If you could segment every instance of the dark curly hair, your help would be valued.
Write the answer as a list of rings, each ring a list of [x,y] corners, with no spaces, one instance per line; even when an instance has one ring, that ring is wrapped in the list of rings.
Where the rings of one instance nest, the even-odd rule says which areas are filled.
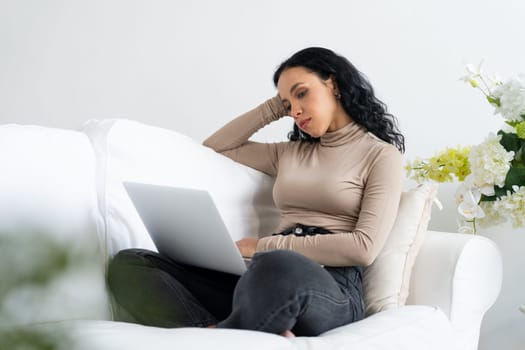
[[[395,146],[401,153],[405,151],[404,137],[399,130],[397,120],[392,114],[388,113],[386,105],[375,96],[373,88],[368,79],[349,62],[345,57],[341,56],[326,48],[310,47],[296,53],[282,63],[274,73],[273,80],[276,87],[282,72],[288,68],[297,67],[303,67],[319,76],[322,80],[333,78],[340,94],[340,99],[342,106],[346,112],[354,121],[379,138]],[[303,132],[294,123],[294,129],[287,135],[291,141],[319,142],[319,138],[315,138]]]

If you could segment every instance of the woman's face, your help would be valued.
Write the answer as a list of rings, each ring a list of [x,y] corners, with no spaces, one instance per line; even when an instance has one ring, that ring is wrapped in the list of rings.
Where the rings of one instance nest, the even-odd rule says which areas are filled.
[[[343,127],[349,123],[351,119],[346,113],[336,96],[338,92],[336,87],[331,79],[323,80],[316,74],[303,67],[286,68],[280,75],[277,86],[279,95],[288,111],[293,118],[300,129],[311,136],[316,138],[322,136],[327,132],[331,132]]]

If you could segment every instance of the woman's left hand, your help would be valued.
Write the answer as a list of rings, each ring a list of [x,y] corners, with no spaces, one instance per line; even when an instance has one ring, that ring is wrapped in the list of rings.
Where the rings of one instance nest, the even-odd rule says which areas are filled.
[[[258,239],[256,238],[244,238],[236,242],[236,244],[240,252],[243,257],[251,258],[255,253],[258,241]]]

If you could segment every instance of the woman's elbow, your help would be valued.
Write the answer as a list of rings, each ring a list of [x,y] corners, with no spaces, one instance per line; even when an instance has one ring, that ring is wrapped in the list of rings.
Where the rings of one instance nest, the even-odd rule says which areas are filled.
[[[218,153],[222,153],[225,151],[218,146],[218,145],[213,142],[213,140],[207,139],[202,142],[202,144],[203,146],[209,148]]]
[[[363,266],[363,267],[371,265],[379,254],[379,252],[382,247],[382,245],[377,242],[368,235],[363,233],[357,237],[360,238],[355,242],[355,246],[348,250],[349,255],[349,259],[351,259],[356,266]]]
[[[355,258],[357,262],[356,266],[361,266],[365,267],[371,265],[375,260],[377,256],[378,255],[369,251],[364,251]]]
[[[345,254],[342,256],[343,258],[340,262],[342,266],[361,266],[365,267],[371,265],[375,260],[378,254],[376,252],[369,249],[358,249],[360,250],[352,249],[347,249]]]
[[[212,143],[209,138],[205,140],[202,143],[203,146],[208,147],[213,149],[213,147]]]

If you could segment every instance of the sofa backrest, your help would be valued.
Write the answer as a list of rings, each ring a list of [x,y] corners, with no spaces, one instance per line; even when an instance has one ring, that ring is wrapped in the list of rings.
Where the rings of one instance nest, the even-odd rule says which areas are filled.
[[[0,265],[0,323],[6,322],[11,324],[49,321],[76,318],[89,318],[104,319],[110,317],[105,290],[104,275],[99,239],[103,235],[102,219],[97,204],[95,186],[95,158],[88,138],[79,132],[35,126],[11,125],[0,125]]]
[[[254,237],[261,232],[272,232],[278,223],[279,214],[273,203],[272,194],[273,180],[268,176],[231,160],[202,145],[189,137],[178,132],[124,119],[109,119],[105,120],[91,120],[85,123],[83,131],[91,139],[97,160],[97,189],[99,205],[105,220],[106,237],[105,242],[109,258],[122,249],[134,247],[154,250],[156,249],[122,184],[123,181],[130,181],[207,190],[214,200],[226,226],[234,239],[250,236]]]
[[[11,276],[24,275],[23,269],[49,271],[59,259],[49,259],[50,255],[73,263],[71,269],[64,268],[57,281],[48,283],[48,292],[35,299],[34,295],[9,301],[14,294],[0,297],[8,301],[11,309],[0,309],[0,318],[21,322],[74,318],[109,318],[104,279],[104,263],[119,250],[132,247],[156,249],[122,185],[122,181],[133,181],[209,190],[234,240],[274,231],[280,217],[272,198],[273,179],[264,174],[237,163],[223,156],[180,133],[128,120],[89,120],[80,132],[33,126],[8,125],[0,126],[0,162],[5,166],[0,176],[0,239],[7,240],[0,267],[14,272]],[[404,304],[412,265],[429,218],[429,210],[435,191],[426,189],[404,193],[401,199],[402,205],[393,232],[379,258],[365,273],[365,291],[369,313]],[[22,303],[30,306],[31,314],[16,313],[12,306]],[[31,299],[40,301],[37,306],[27,301]]]

